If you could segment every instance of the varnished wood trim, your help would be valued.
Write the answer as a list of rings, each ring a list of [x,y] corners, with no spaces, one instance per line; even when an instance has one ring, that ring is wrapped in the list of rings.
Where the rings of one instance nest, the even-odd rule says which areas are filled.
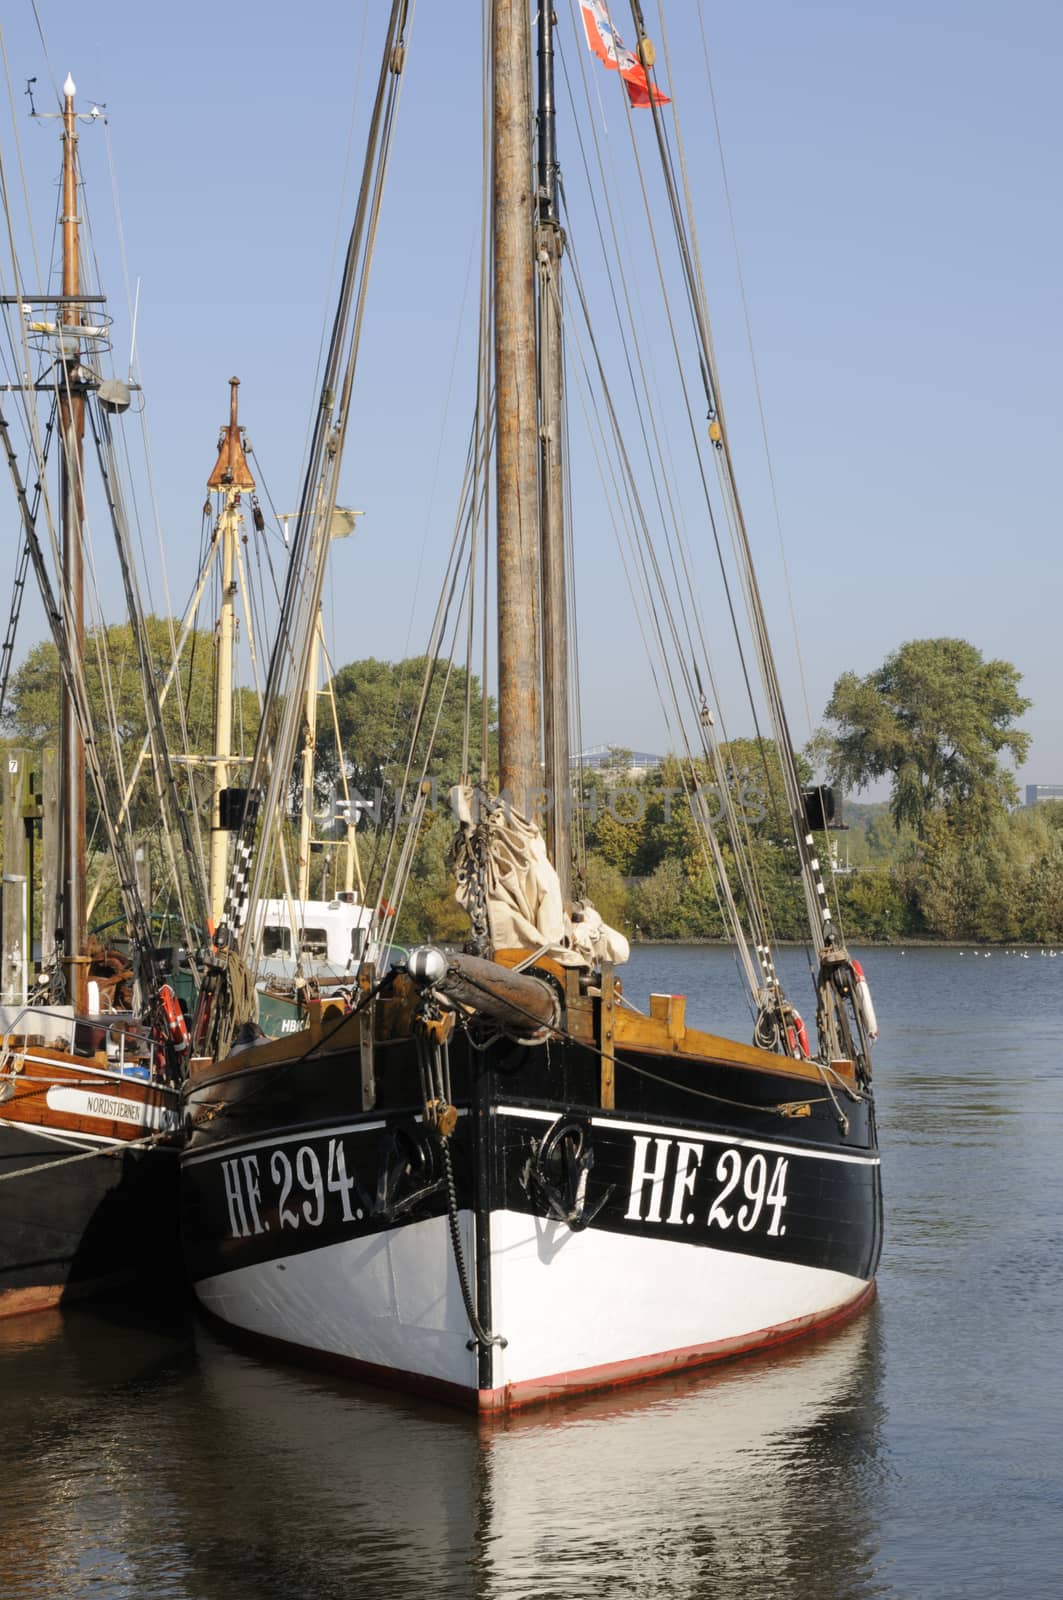
[[[600,1078],[600,1103],[603,1110],[615,1109],[615,1025],[617,1013],[612,963],[603,962],[601,967],[600,1038],[601,1059]]]
[[[775,1054],[744,1043],[684,1026],[678,1031],[675,1022],[675,1014],[646,1016],[628,1009],[617,1009],[614,1024],[616,1046],[687,1059],[702,1059],[716,1064],[743,1067],[807,1081],[822,1082],[821,1072],[816,1063]],[[848,1082],[854,1082],[854,1070],[851,1061],[835,1061],[832,1069]]]

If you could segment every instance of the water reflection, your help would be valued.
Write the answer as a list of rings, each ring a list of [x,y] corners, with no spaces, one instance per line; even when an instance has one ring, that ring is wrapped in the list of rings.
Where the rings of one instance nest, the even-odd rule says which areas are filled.
[[[5,1405],[5,1517],[0,1524],[0,1572],[5,1600],[152,1595],[153,1600],[320,1600],[434,1595],[496,1600],[607,1595],[846,1600],[873,1593],[875,1487],[880,1478],[879,1315],[876,1308],[836,1334],[765,1357],[489,1424],[429,1404],[252,1361],[182,1315],[159,1318],[100,1308],[0,1324],[0,1383]]]
[[[821,1597],[825,1600],[871,1594],[874,1516],[870,1501],[878,1475],[878,1322],[874,1310],[850,1328],[794,1351],[612,1397],[593,1399],[491,1425],[399,1398],[251,1363],[204,1334],[199,1342],[199,1404],[173,1414],[169,1454],[186,1465],[173,1507],[185,1526],[170,1528],[163,1544],[190,1552],[189,1593],[211,1600],[244,1594],[299,1596],[475,1595],[483,1600],[609,1595]]]
[[[976,987],[943,984],[966,965],[954,951],[918,960],[878,952],[879,1011],[893,1014],[876,1056],[885,1153],[887,1236],[878,1307],[836,1335],[761,1358],[484,1427],[455,1412],[245,1359],[188,1318],[99,1307],[0,1322],[0,1463],[4,1493],[0,1535],[0,1600],[448,1600],[663,1597],[673,1600],[955,1600],[1035,1600],[1058,1593],[1062,1560],[1059,1439],[1063,1438],[1063,1258],[1057,1241],[1063,1201],[1063,1077],[1059,1070],[1063,962],[1034,983],[1028,962],[981,961]],[[707,1018],[719,1013],[714,973],[727,978],[726,953],[689,952],[691,1004],[698,970],[712,979],[695,999]],[[676,952],[639,952],[645,988],[668,987]]]
[[[626,1595],[703,1596],[715,1600],[764,1595],[832,1600],[869,1594],[874,1557],[874,1490],[879,1478],[879,1320],[873,1310],[862,1321],[819,1343],[703,1375],[697,1382],[676,1380],[622,1397],[598,1398],[564,1414],[542,1413],[517,1418],[484,1439],[484,1597],[506,1600],[519,1596]]]

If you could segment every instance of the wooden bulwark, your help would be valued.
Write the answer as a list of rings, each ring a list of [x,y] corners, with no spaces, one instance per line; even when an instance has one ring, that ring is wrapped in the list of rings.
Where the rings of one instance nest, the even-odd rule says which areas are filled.
[[[25,1042],[9,1034],[3,1041],[0,1060],[0,1129],[5,1121],[40,1128],[42,1132],[71,1135],[90,1135],[123,1143],[139,1140],[156,1129],[146,1125],[147,1119],[85,1115],[48,1105],[48,1090],[75,1089],[99,1096],[103,1102],[121,1102],[140,1111],[162,1108],[178,1114],[178,1100],[174,1091],[152,1081],[131,1077],[117,1077],[90,1058],[71,1056],[44,1046],[27,1048]]]
[[[630,1048],[649,1053],[722,1065],[743,1067],[818,1083],[822,1081],[820,1068],[815,1062],[784,1056],[730,1039],[687,1027],[685,1021],[685,996],[656,995],[651,997],[650,1016],[624,1008],[617,1008],[614,1019],[614,1036],[616,1049]],[[855,1082],[853,1063],[846,1061],[831,1062],[832,1070],[848,1082]]]

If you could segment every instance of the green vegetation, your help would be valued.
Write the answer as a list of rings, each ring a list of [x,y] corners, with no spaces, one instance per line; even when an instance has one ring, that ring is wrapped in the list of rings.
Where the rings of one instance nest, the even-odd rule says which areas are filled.
[[[1011,725],[1031,704],[1017,692],[1020,675],[1009,662],[984,660],[977,648],[962,640],[943,638],[907,642],[891,655],[878,670],[861,679],[850,671],[837,680],[825,716],[839,728],[827,758],[832,781],[858,790],[872,780],[891,779],[891,812],[897,825],[911,824],[922,838],[939,815],[952,827],[989,826],[1000,809],[1017,798],[1013,778],[998,765],[1001,752],[1007,750],[1018,763],[1025,757],[1030,737]]]
[[[138,656],[130,624],[117,624],[86,632],[84,652],[86,686],[105,783],[117,798],[123,794],[146,735],[148,722]],[[208,823],[212,775],[207,766],[195,768],[180,757],[208,755],[213,749],[214,644],[210,633],[195,630],[187,640],[180,673],[164,703],[163,718],[178,789],[183,801]],[[62,698],[60,660],[50,638],[34,646],[10,679],[2,726],[5,747],[29,751],[58,748]],[[149,886],[166,882],[170,872],[159,805],[148,767],[144,767],[129,809],[133,831],[143,857],[144,880]],[[91,784],[86,795],[90,920],[95,924],[121,918],[121,904],[113,865],[103,845]],[[149,615],[145,620],[148,650],[160,695],[165,684],[180,623]],[[249,690],[238,690],[234,707],[234,745],[249,754],[259,722],[255,695]],[[39,887],[40,851],[35,868]],[[173,908],[155,905],[155,912]]]
[[[852,940],[1063,941],[1063,802],[1014,810],[1015,785],[1001,758],[1023,759],[1029,737],[1014,725],[1030,703],[1019,694],[1019,672],[1006,661],[987,661],[965,640],[938,639],[907,642],[865,679],[848,672],[838,679],[826,711],[828,721],[799,762],[803,782],[819,770],[841,789],[888,781],[888,802],[845,801],[845,830],[818,839],[819,858],[833,861],[842,928]],[[586,850],[582,889],[609,922],[639,939],[723,938],[714,873],[692,805],[708,817],[730,865],[722,798],[708,767],[697,768],[695,786],[675,757],[651,772],[632,772],[629,752],[617,749],[611,767],[582,774],[574,805]],[[478,773],[482,706],[479,680],[439,662],[431,678],[412,778],[418,779],[430,728],[436,728],[433,760],[436,792],[424,818],[397,936],[404,943],[428,937],[461,940],[467,925],[453,897],[450,852],[454,832],[445,795],[466,764]],[[424,657],[401,662],[359,661],[342,667],[333,680],[344,764],[352,794],[369,804],[359,830],[363,868],[374,881],[373,828],[391,817],[426,673]],[[721,752],[757,882],[777,939],[804,939],[805,917],[773,745],[736,739]],[[5,725],[11,744],[31,748],[55,741],[59,678],[52,646],[38,645],[12,679]],[[113,702],[119,712],[126,759],[143,737],[144,713],[128,628],[107,630]],[[192,751],[210,748],[212,641],[198,636],[181,675]],[[340,775],[331,715],[322,705],[318,750],[318,783],[323,796]],[[150,795],[136,815],[138,832],[155,852],[158,820]],[[86,650],[92,694],[102,716],[106,695],[91,637]],[[153,656],[162,664],[168,656],[168,624],[151,618]],[[239,711],[247,740],[255,731],[251,696],[244,692]],[[495,767],[494,704],[487,701],[489,767]],[[471,710],[470,749],[463,750],[466,698]],[[184,745],[175,719],[172,748]]]
[[[1028,709],[1014,665],[987,660],[965,640],[933,639],[907,642],[865,679],[848,672],[837,680],[826,714],[833,727],[818,734],[800,764],[806,782],[818,765],[838,788],[860,788],[878,779],[891,783],[888,803],[845,802],[845,829],[818,840],[819,855],[835,861],[835,888],[845,937],[855,940],[1063,941],[1063,803],[1015,810],[1016,784],[1000,758],[1024,759],[1030,739],[1014,723]],[[724,937],[715,884],[678,761],[670,757],[653,773],[631,773],[629,752],[617,749],[612,767],[583,775],[579,802],[587,851],[584,889],[610,922],[640,939],[691,939]],[[772,744],[738,739],[721,751],[726,768],[734,774],[730,792],[747,829],[748,848],[777,939],[804,939],[806,924],[778,778],[778,758]],[[433,829],[432,874],[440,898],[421,902],[417,917],[404,919],[407,936],[430,936],[444,903],[445,858]],[[728,863],[729,853],[712,773],[699,768],[696,782]]]
[[[371,801],[378,787],[393,794],[400,787],[410,751],[410,739],[424,689],[428,657],[417,657],[394,663],[371,658],[347,664],[335,673],[331,684],[336,706],[336,715],[349,785]],[[469,766],[477,774],[480,762],[482,704],[479,680],[457,665],[448,672],[446,663],[439,660],[429,678],[420,731],[412,755],[411,772],[415,781],[420,776],[429,742],[433,741],[432,771],[439,775],[440,785],[458,782],[461,777],[467,691],[470,709]],[[335,734],[322,704],[318,742],[318,768],[321,779],[333,779],[338,773]],[[488,699],[489,728],[494,726],[495,705]],[[489,735],[489,762],[493,758]]]

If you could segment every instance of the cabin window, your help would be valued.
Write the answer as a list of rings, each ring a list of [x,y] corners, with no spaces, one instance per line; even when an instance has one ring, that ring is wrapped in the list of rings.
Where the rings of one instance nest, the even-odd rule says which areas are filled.
[[[353,928],[351,931],[351,954],[353,959],[359,959],[361,955],[362,951],[364,936],[364,930],[361,928]]]
[[[327,930],[319,928],[301,928],[300,933],[300,953],[316,956],[327,957],[328,949]]]
[[[263,952],[264,956],[281,955],[289,955],[291,951],[291,941],[289,928],[272,925],[266,925],[263,931]]]

